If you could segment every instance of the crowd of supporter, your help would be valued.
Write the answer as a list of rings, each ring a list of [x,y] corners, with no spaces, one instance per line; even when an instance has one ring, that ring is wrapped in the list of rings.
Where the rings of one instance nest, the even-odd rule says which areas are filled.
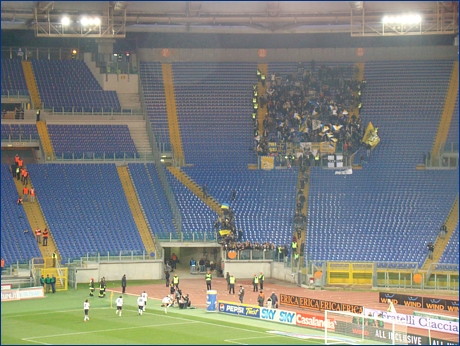
[[[266,93],[260,96],[259,101],[261,107],[267,106],[267,113],[263,122],[263,133],[259,133],[257,119],[254,119],[255,150],[260,156],[269,154],[268,142],[287,143],[316,142],[335,142],[343,145],[345,151],[355,151],[359,148],[365,130],[359,115],[359,110],[362,106],[361,99],[361,91],[365,84],[352,78],[354,71],[352,65],[331,67],[322,66],[316,69],[313,60],[310,69],[305,69],[303,62],[299,64],[296,72],[283,77],[276,73],[270,76],[266,82]],[[358,114],[350,113],[353,109],[358,109]]]

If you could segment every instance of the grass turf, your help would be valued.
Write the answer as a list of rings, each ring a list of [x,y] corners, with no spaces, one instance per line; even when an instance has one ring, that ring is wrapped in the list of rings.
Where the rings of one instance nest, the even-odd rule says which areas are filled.
[[[1,344],[100,344],[214,344],[244,344],[248,345],[275,344],[323,344],[322,332],[304,328],[247,318],[207,312],[203,309],[191,309],[181,310],[171,307],[165,315],[158,300],[149,299],[146,310],[141,317],[137,311],[136,296],[124,295],[124,304],[121,318],[115,312],[115,300],[119,295],[113,296],[112,309],[110,305],[110,293],[104,298],[88,297],[87,286],[85,289],[71,290],[54,294],[47,294],[45,299],[40,299],[6,302],[2,303],[1,324]],[[84,322],[83,301],[88,298],[91,304],[89,313],[90,321]]]

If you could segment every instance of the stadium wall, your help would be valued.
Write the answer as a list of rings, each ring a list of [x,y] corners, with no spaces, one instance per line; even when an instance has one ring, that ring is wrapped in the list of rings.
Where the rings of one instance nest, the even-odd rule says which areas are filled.
[[[128,280],[155,280],[162,279],[164,274],[163,261],[140,261],[118,262],[101,262],[92,266],[90,265],[76,268],[77,272],[77,282],[89,282],[91,278],[99,279],[105,277],[107,281],[117,280],[121,280],[122,276],[126,273]]]
[[[458,57],[458,47],[454,46],[403,46],[399,47],[379,47],[357,48],[312,48],[278,49],[188,49],[187,48],[157,49],[140,48],[138,52],[139,61],[146,62],[151,62],[158,61],[164,63],[180,61],[187,62],[256,62],[262,63],[279,62],[288,62],[309,61],[313,60],[323,62],[333,61],[338,62],[342,61],[351,62],[381,61],[412,60],[456,60]]]

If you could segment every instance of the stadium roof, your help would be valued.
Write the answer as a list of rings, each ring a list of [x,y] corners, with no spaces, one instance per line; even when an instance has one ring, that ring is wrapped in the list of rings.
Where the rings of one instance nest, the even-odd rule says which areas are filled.
[[[108,18],[117,13],[123,17],[124,32],[193,33],[241,33],[245,34],[322,33],[349,33],[353,35],[374,36],[382,35],[381,28],[383,15],[393,15],[420,14],[426,24],[414,34],[458,34],[458,3],[451,1],[447,2],[421,1],[412,2],[406,1],[302,1],[252,1],[248,2],[220,1],[170,1],[166,2],[146,1],[110,1],[90,2],[58,1],[46,2],[24,1],[1,1],[1,19],[2,29],[34,29],[37,22],[46,21],[57,23],[64,14],[76,21],[83,15],[99,16],[103,18]],[[403,28],[395,28],[395,35],[405,34]]]

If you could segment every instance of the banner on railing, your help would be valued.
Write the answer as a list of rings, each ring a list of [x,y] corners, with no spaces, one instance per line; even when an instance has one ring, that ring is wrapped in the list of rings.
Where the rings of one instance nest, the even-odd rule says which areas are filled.
[[[275,165],[274,164],[274,157],[272,156],[262,156],[260,157],[261,163],[261,169],[267,170],[271,170],[274,169]]]
[[[360,305],[351,304],[335,302],[322,300],[311,298],[294,296],[292,295],[280,294],[280,305],[283,305],[297,307],[304,309],[314,310],[321,311],[329,310],[336,311],[346,311],[359,314],[363,311],[364,307]]]
[[[389,298],[393,303],[397,305],[401,305],[418,308],[422,308],[434,310],[441,310],[457,312],[459,311],[459,304],[458,300],[452,300],[418,296],[401,294],[396,294],[384,292],[379,292],[379,303],[387,303]]]

